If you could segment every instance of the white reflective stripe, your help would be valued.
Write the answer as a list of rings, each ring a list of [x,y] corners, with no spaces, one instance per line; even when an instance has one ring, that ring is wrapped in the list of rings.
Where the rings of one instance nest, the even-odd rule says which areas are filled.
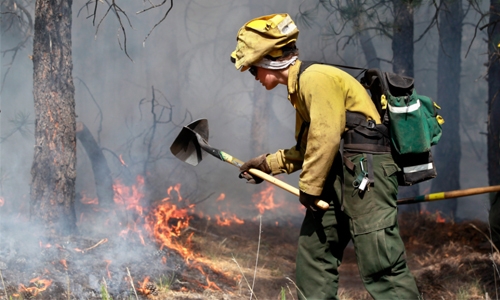
[[[426,163],[428,164],[416,165],[417,166],[404,167],[403,170],[404,173],[413,173],[421,171],[429,170],[433,169],[433,163]]]
[[[295,30],[296,26],[293,22],[290,16],[288,16],[280,22],[277,26],[281,34],[287,34],[294,30]]]
[[[419,109],[420,107],[420,101],[418,98],[416,103],[409,106],[402,107],[398,107],[392,106],[389,104],[388,105],[390,112],[397,113],[407,113],[415,111]]]

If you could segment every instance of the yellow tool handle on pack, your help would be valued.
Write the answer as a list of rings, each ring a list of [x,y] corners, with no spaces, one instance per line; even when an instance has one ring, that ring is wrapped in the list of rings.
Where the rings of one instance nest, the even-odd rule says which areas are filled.
[[[397,202],[398,205],[403,204],[409,204],[434,201],[455,198],[468,196],[485,193],[500,192],[500,184],[495,186],[491,186],[474,188],[459,190],[435,193],[406,198],[398,199]]]

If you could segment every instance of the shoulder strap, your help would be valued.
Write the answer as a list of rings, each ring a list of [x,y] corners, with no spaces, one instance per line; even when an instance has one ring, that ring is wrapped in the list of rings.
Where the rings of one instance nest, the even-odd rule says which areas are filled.
[[[344,65],[326,63],[314,61],[302,61],[300,66],[297,81],[298,86],[299,82],[300,76],[304,70],[305,70],[310,66],[314,64],[321,64],[328,65],[340,68],[356,70],[361,70],[361,72],[354,78],[357,78],[366,72],[369,69],[357,67]]]

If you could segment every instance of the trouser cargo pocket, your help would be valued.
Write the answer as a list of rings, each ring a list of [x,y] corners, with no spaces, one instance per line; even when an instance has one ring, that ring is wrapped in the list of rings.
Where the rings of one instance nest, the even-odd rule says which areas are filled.
[[[398,268],[401,263],[405,264],[404,251],[404,244],[399,234],[399,230],[397,224],[397,209],[393,208],[387,208],[356,217],[351,219],[351,230],[360,273],[362,277],[372,277],[378,274],[382,275],[387,272],[391,272],[393,268]]]

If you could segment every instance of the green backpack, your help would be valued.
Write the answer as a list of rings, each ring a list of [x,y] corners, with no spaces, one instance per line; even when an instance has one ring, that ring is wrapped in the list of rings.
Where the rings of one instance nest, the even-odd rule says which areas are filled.
[[[378,129],[386,137],[390,139],[390,148],[395,161],[401,169],[398,175],[398,183],[402,186],[411,185],[434,178],[437,174],[431,152],[431,147],[437,144],[441,137],[444,120],[437,112],[440,107],[427,96],[419,95],[414,88],[414,78],[387,72],[383,72],[378,69],[366,69],[342,65],[328,64],[337,67],[358,70],[362,70],[360,82],[370,93],[372,99],[382,119],[382,130]],[[308,67],[313,64],[324,64],[319,62],[303,61],[299,71],[299,76]],[[346,111],[347,119],[354,114]]]
[[[437,112],[440,107],[427,96],[419,95],[414,88],[414,78],[387,72],[382,72],[377,69],[367,69],[360,81],[370,92],[372,98],[382,118],[383,122],[389,128],[391,144],[393,151],[393,156],[396,162],[402,170],[399,182],[400,185],[410,185],[436,177],[437,175],[431,152],[431,147],[437,144],[441,137],[444,120]]]

